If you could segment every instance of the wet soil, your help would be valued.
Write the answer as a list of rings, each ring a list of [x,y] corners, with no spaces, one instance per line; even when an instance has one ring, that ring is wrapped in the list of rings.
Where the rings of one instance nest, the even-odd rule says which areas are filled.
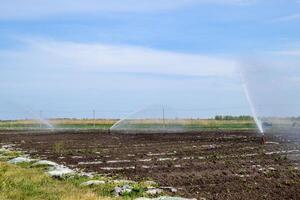
[[[266,138],[267,144],[262,145],[260,136],[253,132],[248,131],[232,132],[220,131],[185,133],[151,134],[117,134],[94,131],[68,131],[46,132],[10,132],[0,131],[0,144],[15,144],[16,148],[26,152],[32,156],[57,162],[73,168],[78,168],[88,172],[95,172],[110,176],[138,181],[143,180],[154,180],[162,186],[172,186],[179,190],[169,194],[173,195],[199,199],[203,198],[210,199],[300,199],[300,173],[299,169],[300,151],[300,140],[293,136],[273,135]]]

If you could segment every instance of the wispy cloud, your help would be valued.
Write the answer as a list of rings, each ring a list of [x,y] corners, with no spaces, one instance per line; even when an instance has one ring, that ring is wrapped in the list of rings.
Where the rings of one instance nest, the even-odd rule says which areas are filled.
[[[244,105],[235,73],[236,62],[232,59],[219,56],[183,53],[153,49],[139,46],[100,44],[102,43],[91,44],[74,42],[56,41],[46,39],[31,39],[25,41],[18,49],[0,50],[0,90],[3,96],[21,105],[27,105],[36,110],[45,109],[55,109],[60,108],[74,110],[96,108],[111,110],[126,110],[130,109],[134,110],[154,103],[165,104],[179,108],[189,107],[194,108],[202,106],[207,107],[213,105],[217,107],[231,107],[235,105]],[[213,116],[216,111],[205,113],[196,113],[197,116]],[[7,109],[7,105],[0,102],[0,107]],[[119,113],[108,113],[109,118]],[[191,116],[191,112],[186,114]]]
[[[300,20],[300,13],[296,13],[298,14],[294,14],[281,17],[277,18],[274,20],[272,21],[278,22],[282,22],[296,20]]]
[[[169,10],[176,9],[188,6],[192,6],[198,4],[220,4],[239,5],[243,5],[251,3],[257,0],[151,0],[153,1],[145,0],[113,0],[109,1],[105,0],[75,0],[77,1],[69,0],[22,0],[1,0],[0,15],[0,19],[39,19],[44,17],[65,15],[80,14],[94,14],[94,15],[105,12],[147,12]]]
[[[141,73],[192,76],[232,76],[235,72],[236,63],[232,60],[220,57],[195,54],[189,54],[158,50],[135,46],[128,46],[101,44],[91,44],[45,40],[27,40],[25,44],[26,48],[16,51],[0,52],[2,70],[5,63],[10,66],[14,67],[18,70],[30,68],[69,69],[95,72],[116,73]]]
[[[278,54],[290,56],[300,56],[300,50],[288,50],[286,51],[277,51],[276,53]]]

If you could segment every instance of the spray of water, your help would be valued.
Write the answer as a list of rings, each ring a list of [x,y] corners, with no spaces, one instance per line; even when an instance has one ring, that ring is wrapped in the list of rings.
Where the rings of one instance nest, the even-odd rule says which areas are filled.
[[[239,69],[240,78],[241,76],[243,90],[249,106],[251,111],[252,117],[253,117],[257,127],[259,131],[262,135],[264,135],[264,131],[263,126],[261,120],[260,120],[256,109],[252,99],[250,93],[245,76],[245,72],[241,66]]]
[[[21,106],[21,105],[14,102],[8,101],[6,101],[7,104],[11,104],[14,108],[22,112],[23,113],[24,113],[28,116],[29,116],[34,120],[38,121],[39,123],[44,125],[46,128],[51,129],[55,129],[54,125],[51,124],[47,119],[43,118],[42,114],[40,112],[40,115],[39,115],[32,111],[26,108],[24,107],[26,106]]]
[[[135,112],[123,119],[114,124],[109,130],[114,131],[125,133],[152,133],[165,132],[163,133],[172,132],[179,132],[183,131],[184,124],[184,120],[178,119],[176,114],[173,109],[165,105],[150,105],[136,112]]]
[[[131,117],[129,116],[135,115],[137,113],[142,112],[140,111],[145,110],[143,109],[145,108],[141,109],[137,111],[131,113],[122,119],[121,119],[114,124],[112,125],[114,126],[110,127],[111,132],[112,131],[116,129],[117,129],[117,127],[127,120],[129,118]]]
[[[264,134],[264,132],[261,120],[258,117],[258,115],[255,108],[249,92],[247,85],[244,82],[243,86],[244,92],[249,105],[251,110],[252,115],[259,130],[261,134]]]
[[[54,130],[52,129],[55,129],[54,125],[53,125],[46,119],[42,117],[44,116],[40,115],[42,114],[38,115],[34,112],[30,110],[26,109],[23,109],[25,113],[31,117],[35,120],[39,122],[41,124],[45,126],[46,126],[46,128]]]
[[[42,117],[42,115],[39,115],[41,116],[34,118],[36,119],[43,124],[48,128],[50,129],[54,129],[55,127],[47,120]]]

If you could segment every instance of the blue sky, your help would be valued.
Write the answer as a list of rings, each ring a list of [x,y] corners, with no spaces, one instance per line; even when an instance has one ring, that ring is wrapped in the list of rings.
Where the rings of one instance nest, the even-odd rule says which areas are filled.
[[[3,0],[0,4],[0,83],[1,97],[0,104],[1,118],[28,117],[42,109],[47,117],[89,117],[92,109],[96,109],[99,117],[122,117],[130,112],[152,104],[165,104],[177,111],[184,117],[208,117],[217,114],[251,114],[241,86],[243,82],[239,76],[240,68],[245,68],[247,82],[257,107],[267,104],[296,104],[300,73],[299,63],[300,49],[300,0],[121,0],[76,0]],[[294,109],[287,108],[276,113],[272,107],[261,111],[265,115],[271,114],[278,115],[286,114],[297,115]],[[266,79],[270,87],[276,87],[269,82],[285,82],[284,88],[264,91],[258,86],[267,84]],[[277,95],[275,100],[267,95],[271,90]],[[257,80],[257,70],[261,72],[259,82]],[[268,63],[252,65],[254,59],[256,63]],[[272,65],[277,58],[276,66]]]

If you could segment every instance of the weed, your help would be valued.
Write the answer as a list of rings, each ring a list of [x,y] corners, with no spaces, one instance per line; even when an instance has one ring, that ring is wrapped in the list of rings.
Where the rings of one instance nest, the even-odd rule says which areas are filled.
[[[57,154],[62,154],[64,151],[64,142],[62,141],[58,141],[60,142],[55,142],[53,145],[53,151]]]

